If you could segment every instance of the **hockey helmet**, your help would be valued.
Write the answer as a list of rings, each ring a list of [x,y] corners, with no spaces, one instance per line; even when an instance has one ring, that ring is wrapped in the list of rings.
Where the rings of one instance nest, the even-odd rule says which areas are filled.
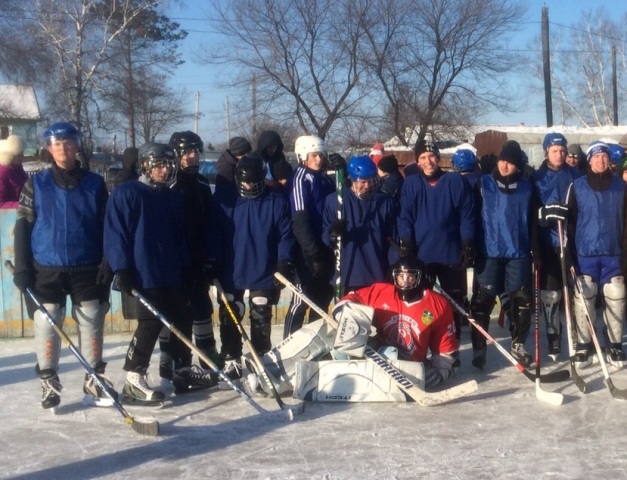
[[[347,172],[350,179],[353,182],[352,189],[356,196],[361,199],[370,198],[375,195],[378,185],[378,174],[376,165],[369,155],[365,155],[352,157],[349,161],[347,167]]]
[[[74,142],[78,145],[80,145],[81,135],[78,129],[70,123],[66,122],[58,122],[53,124],[43,132],[43,137],[47,145],[56,140],[70,140]]]
[[[551,132],[546,134],[543,141],[543,149],[546,153],[551,146],[562,146],[566,149],[568,145],[566,137],[562,134],[557,132]]]
[[[608,145],[611,153],[610,158],[610,162],[614,165],[622,165],[625,154],[625,149],[619,145],[613,143]]]
[[[476,156],[472,150],[468,149],[459,149],[453,154],[451,158],[451,162],[455,171],[460,173],[465,172],[470,172],[474,171],[477,165],[477,160]]]
[[[260,196],[265,189],[265,182],[266,170],[263,159],[257,156],[246,156],[239,160],[236,167],[235,178],[239,193],[242,197],[249,198],[256,198]]]
[[[177,163],[174,151],[170,145],[166,144],[150,142],[143,145],[139,148],[138,157],[139,161],[140,173],[149,179],[150,183],[155,186],[164,187],[170,186],[173,182],[175,178],[177,170]],[[167,174],[163,178],[157,179],[152,178],[153,169],[163,167],[167,167]]]
[[[321,137],[315,136],[302,136],[297,138],[295,145],[295,153],[299,163],[306,163],[308,154],[318,152],[323,154],[326,159],[328,149],[327,144]]]
[[[424,271],[425,267],[423,262],[412,256],[406,256],[400,258],[392,267],[392,280],[399,295],[403,300],[409,302],[416,301],[422,298],[424,289],[432,287]]]
[[[187,131],[177,132],[173,133],[169,141],[169,143],[174,150],[177,156],[180,158],[191,150],[199,153],[203,153],[203,143],[200,137],[195,133],[189,130]]]

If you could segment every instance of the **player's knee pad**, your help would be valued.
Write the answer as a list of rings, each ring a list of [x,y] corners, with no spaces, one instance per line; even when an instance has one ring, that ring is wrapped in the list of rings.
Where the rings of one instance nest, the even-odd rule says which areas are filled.
[[[478,320],[482,320],[489,319],[491,311],[494,307],[495,295],[483,288],[480,288],[472,297],[470,307],[472,313],[476,318]]]
[[[611,343],[622,343],[623,321],[624,323],[626,292],[625,285],[623,276],[611,277],[610,281],[603,286],[603,293],[605,301],[604,320],[608,330],[608,336]]]
[[[593,281],[591,276],[585,275],[577,277],[581,287],[581,291],[576,287],[574,294],[574,309],[577,327],[578,343],[589,343],[591,340],[591,335],[587,319],[589,316],[592,323],[594,324],[596,317],[595,303],[597,292],[597,285]]]
[[[562,292],[558,290],[541,290],[540,295],[541,306],[547,326],[547,334],[559,334],[561,331],[560,316],[560,301],[562,297]]]
[[[106,314],[109,310],[110,306],[108,302],[101,302],[97,299],[84,301],[77,305],[73,305],[72,310],[72,316],[76,321],[80,328],[84,326],[91,327],[95,329],[102,329],[102,328]]]
[[[33,319],[34,319],[35,339],[35,350],[37,357],[39,367],[43,370],[47,369],[58,370],[59,358],[61,346],[61,339],[49,322],[45,314],[39,309],[34,312]],[[63,327],[66,309],[59,304],[51,304],[47,303],[43,305],[51,318],[59,328]]]
[[[531,318],[532,296],[527,288],[525,287],[510,293],[510,299],[512,307],[512,324],[510,328],[512,335],[513,341],[523,343],[525,341],[530,328]]]
[[[332,350],[336,331],[321,319],[306,325],[292,334],[262,357],[262,361],[278,392],[282,393],[293,389],[292,382],[295,374],[297,360],[316,360],[321,358]],[[244,358],[249,369],[256,371],[255,367],[248,354]]]

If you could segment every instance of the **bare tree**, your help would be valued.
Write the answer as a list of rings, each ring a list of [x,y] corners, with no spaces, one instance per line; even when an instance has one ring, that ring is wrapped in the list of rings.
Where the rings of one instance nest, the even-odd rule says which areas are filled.
[[[256,107],[277,121],[292,122],[295,116],[302,131],[325,137],[338,119],[356,114],[367,85],[360,85],[363,71],[358,61],[358,48],[363,36],[362,20],[365,13],[361,1],[341,0],[239,0],[228,2],[210,1],[217,16],[216,29],[223,35],[224,43],[205,48],[197,55],[202,63],[228,64],[236,69],[230,84],[239,85],[250,80],[255,72],[258,86]]]
[[[550,41],[551,51],[551,82],[555,96],[554,101],[560,113],[562,123],[575,122],[584,126],[598,126],[611,125],[613,121],[612,72],[612,60],[611,55],[612,47],[616,48],[618,60],[617,64],[619,84],[618,88],[619,100],[625,100],[624,92],[627,80],[624,74],[627,70],[624,25],[627,20],[627,14],[621,20],[612,18],[602,6],[594,12],[585,12],[574,25],[564,28],[552,28]],[[534,61],[536,76],[541,74],[541,60],[539,56]]]
[[[451,129],[463,128],[476,120],[478,113],[490,106],[506,111],[511,108],[511,97],[504,86],[518,59],[504,48],[505,42],[525,12],[523,4],[508,0],[399,0],[392,2],[380,0],[375,8],[371,8],[367,31],[368,43],[363,49],[363,62],[369,66],[381,87],[382,94],[389,107],[387,114],[389,132],[397,136],[401,144],[406,145],[414,138],[423,139],[428,132],[438,137],[437,128],[450,133]]]

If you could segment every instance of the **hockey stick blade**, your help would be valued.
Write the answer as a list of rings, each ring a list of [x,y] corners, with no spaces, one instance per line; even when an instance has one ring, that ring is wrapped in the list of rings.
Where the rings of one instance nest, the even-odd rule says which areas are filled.
[[[542,389],[541,384],[540,378],[536,378],[535,383],[535,391],[537,399],[543,402],[554,406],[558,406],[562,405],[564,397],[563,395],[557,392],[549,392]]]
[[[526,377],[535,382],[538,378],[542,383],[558,383],[566,381],[570,378],[570,372],[567,370],[562,370],[551,372],[545,374],[541,374],[539,378],[534,374],[523,368],[521,371]]]
[[[51,315],[30,288],[26,288],[26,293],[30,298],[57,334],[67,345],[87,373],[101,389],[112,402],[113,405],[123,418],[125,423],[130,425],[137,433],[155,436],[159,434],[159,424],[156,420],[148,422],[140,422],[136,420],[126,411],[117,398],[114,391],[104,383],[74,344],[70,338],[55,322]],[[10,260],[6,260],[3,265],[14,275],[14,266]]]
[[[569,358],[571,369],[571,373],[573,381],[581,393],[585,394],[588,393],[588,388],[586,382],[581,378],[576,369],[574,360],[573,356]]]
[[[616,387],[615,386],[611,378],[607,378],[606,383],[611,394],[613,398],[620,400],[627,400],[627,390],[620,389]]]
[[[407,397],[412,399],[421,406],[431,406],[450,401],[461,397],[477,390],[479,385],[473,380],[465,383],[456,391],[454,386],[444,400],[437,392],[426,392],[420,389],[399,370],[389,363],[386,357],[384,357],[371,347],[366,345],[365,356],[390,377],[395,383],[404,393]],[[274,276],[292,292],[303,300],[314,311],[331,326],[337,330],[338,322],[325,311],[319,307],[293,284],[277,271]]]

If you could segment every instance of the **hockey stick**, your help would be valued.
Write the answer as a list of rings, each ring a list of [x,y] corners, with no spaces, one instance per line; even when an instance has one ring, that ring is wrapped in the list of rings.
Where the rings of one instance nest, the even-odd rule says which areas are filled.
[[[596,333],[593,324],[588,305],[585,301],[581,303],[585,305],[585,312],[586,319],[597,354],[597,356],[601,365],[606,384],[613,398],[620,400],[627,400],[627,389],[618,389],[613,383]],[[579,279],[573,266],[571,266],[570,271],[572,280],[579,295],[583,298],[583,290],[580,279]]]
[[[290,405],[286,404],[280,397],[273,382],[271,381],[263,364],[247,333],[236,316],[224,292],[218,279],[214,279],[214,284],[221,299],[233,322],[240,333],[252,357],[258,372],[262,377],[264,382],[271,388],[273,396],[282,410],[288,410],[294,414],[301,414],[304,410],[304,403],[300,402],[296,404]]]
[[[535,375],[531,373],[519,362],[486,331],[475,319],[450,297],[451,296],[438,285],[436,285],[441,294],[445,297],[458,312],[466,316],[471,324],[491,343],[514,365],[516,369],[522,373],[530,380],[536,384],[536,395],[539,400],[554,405],[561,405],[563,398],[562,394],[554,392],[549,392],[542,390],[536,381],[538,379],[546,383],[552,383],[561,382],[567,380],[570,374],[567,370],[561,370],[542,375],[539,378]]]
[[[126,410],[117,399],[117,394],[100,379],[95,371],[90,365],[68,336],[56,323],[50,314],[44,306],[37,298],[30,288],[26,288],[26,292],[31,299],[58,335],[67,345],[89,375],[113,403],[117,410],[124,417],[124,422],[132,427],[137,432],[144,435],[158,436],[159,432],[159,424],[157,420],[149,421],[139,421],[133,418]],[[6,260],[4,264],[9,271],[14,275],[14,266],[10,260]]]
[[[535,347],[535,361],[536,365],[535,378],[536,396],[537,398],[557,406],[561,405],[563,401],[563,395],[554,393],[550,394],[542,389],[541,384],[541,366],[540,343],[539,315],[540,305],[540,270],[536,267],[534,271],[535,306],[534,311]]]
[[[451,401],[462,397],[474,392],[478,389],[477,382],[473,380],[450,388],[440,392],[425,392],[417,387],[399,370],[388,362],[386,357],[382,356],[370,346],[366,346],[365,352],[365,356],[393,379],[396,385],[404,392],[407,397],[412,399],[421,406],[432,406]],[[291,291],[298,296],[314,310],[323,319],[332,327],[337,329],[338,323],[333,317],[317,305],[290,282],[284,276],[277,272],[274,276]]]
[[[342,296],[341,261],[342,237],[340,233],[336,239],[335,258],[336,256],[336,274],[334,294],[336,304]],[[343,169],[339,168],[336,171],[337,208],[337,220],[342,222],[343,216],[343,188],[344,174]]]
[[[569,353],[569,359],[573,381],[581,393],[587,393],[587,386],[585,382],[578,373],[576,369],[574,358],[575,351],[573,343],[574,327],[574,322],[571,309],[570,296],[566,265],[564,238],[563,221],[558,219],[557,223],[558,229],[560,256],[560,261],[563,289],[563,296],[565,312]]]
[[[251,396],[234,383],[213,361],[192,343],[177,327],[172,324],[140,293],[134,289],[130,293],[156,317],[181,341],[204,362],[241,397],[260,414],[284,419],[293,420],[293,415],[290,410],[285,411],[281,410],[277,412],[273,412],[266,410],[253,400]]]

